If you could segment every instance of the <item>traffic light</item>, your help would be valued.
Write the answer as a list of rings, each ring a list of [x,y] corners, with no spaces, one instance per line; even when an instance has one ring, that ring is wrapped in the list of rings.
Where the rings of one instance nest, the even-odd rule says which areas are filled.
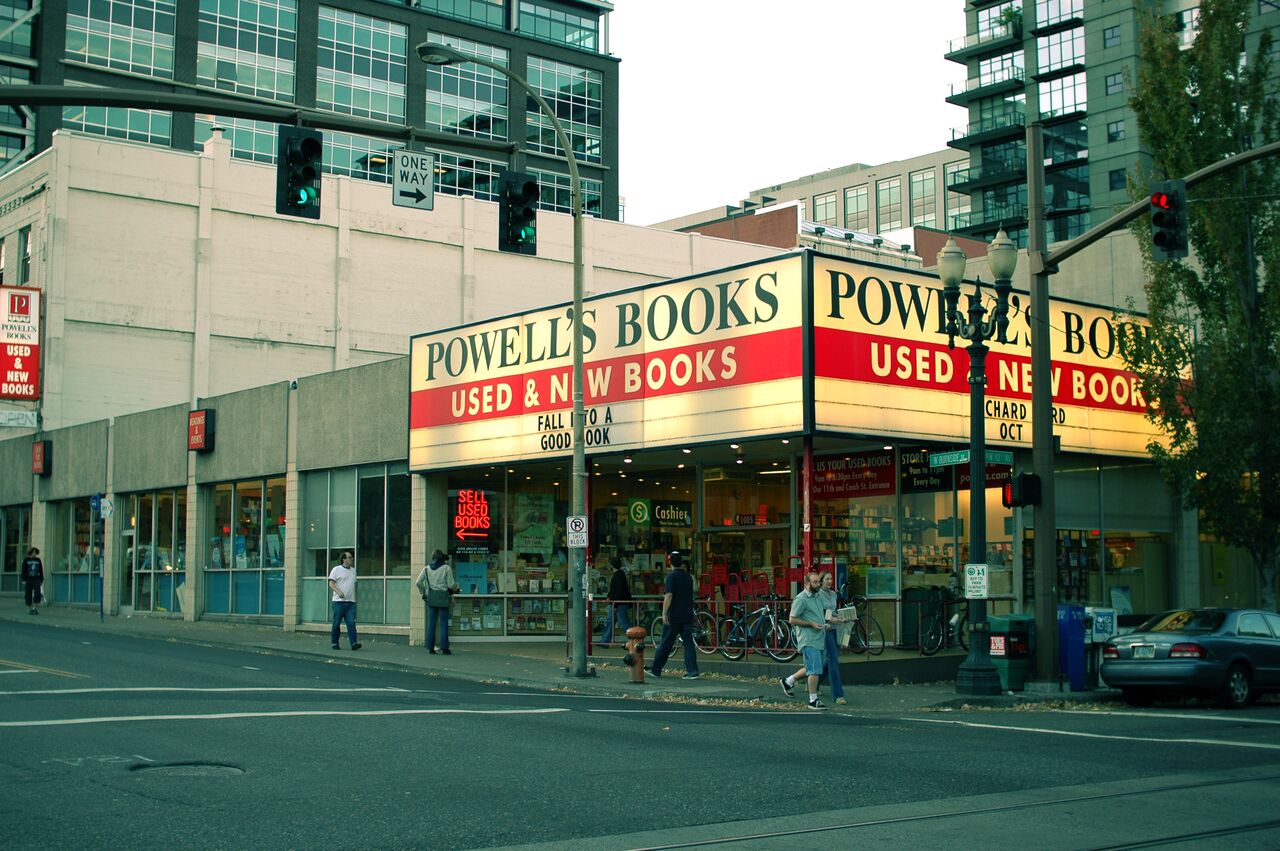
[[[537,206],[539,199],[539,185],[536,177],[530,174],[508,171],[503,171],[500,176],[499,197],[499,251],[536,255]]]
[[[323,137],[321,131],[293,126],[281,125],[278,129],[276,208],[278,214],[320,219],[321,166],[323,154]]]
[[[1149,204],[1151,228],[1152,254],[1154,260],[1174,260],[1188,257],[1187,211],[1186,206],[1187,200],[1185,182],[1181,180],[1166,180],[1152,185]]]
[[[1037,475],[1030,473],[1020,473],[1005,482],[1002,491],[1002,505],[1007,508],[1038,505],[1041,497],[1040,480]]]

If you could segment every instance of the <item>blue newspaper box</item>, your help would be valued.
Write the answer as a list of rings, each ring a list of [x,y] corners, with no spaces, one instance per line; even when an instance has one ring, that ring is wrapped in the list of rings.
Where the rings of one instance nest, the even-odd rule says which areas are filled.
[[[1059,668],[1062,676],[1066,678],[1072,691],[1082,691],[1086,689],[1085,663],[1085,606],[1076,604],[1059,604],[1057,612],[1059,635]]]

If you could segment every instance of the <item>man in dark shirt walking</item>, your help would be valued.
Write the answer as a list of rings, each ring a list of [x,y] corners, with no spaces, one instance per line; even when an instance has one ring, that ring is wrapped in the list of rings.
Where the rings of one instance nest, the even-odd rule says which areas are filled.
[[[683,554],[673,550],[667,557],[672,568],[665,581],[662,616],[664,625],[662,637],[655,654],[651,671],[653,677],[659,677],[678,636],[683,640],[686,673],[682,679],[695,679],[699,677],[697,658],[692,626],[695,618],[694,605],[694,585],[692,576],[685,568]]]
[[[610,558],[610,563],[614,570],[610,583],[608,595],[608,616],[601,642],[607,645],[613,641],[615,623],[620,623],[623,637],[631,626],[629,615],[630,603],[633,597],[626,571],[619,557],[615,556]]]
[[[21,574],[25,591],[25,600],[31,615],[39,614],[37,605],[42,602],[42,587],[44,579],[44,572],[38,548],[33,547],[28,550],[27,556],[22,565]]]

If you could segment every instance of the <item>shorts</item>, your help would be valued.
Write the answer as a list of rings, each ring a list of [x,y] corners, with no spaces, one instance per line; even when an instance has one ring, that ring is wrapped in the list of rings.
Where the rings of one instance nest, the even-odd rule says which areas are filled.
[[[803,659],[807,675],[814,676],[819,676],[823,674],[825,670],[825,649],[818,647],[802,647]]]

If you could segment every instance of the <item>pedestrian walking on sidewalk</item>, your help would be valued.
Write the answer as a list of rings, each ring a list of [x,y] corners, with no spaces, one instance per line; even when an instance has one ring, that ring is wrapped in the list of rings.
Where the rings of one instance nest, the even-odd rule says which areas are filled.
[[[22,565],[21,575],[23,580],[25,593],[24,598],[30,614],[34,615],[39,614],[37,606],[43,602],[43,595],[42,588],[44,580],[44,571],[38,548],[31,547]]]
[[[673,551],[667,556],[672,569],[665,580],[662,615],[663,623],[663,633],[655,654],[651,670],[652,676],[659,678],[677,637],[682,639],[684,647],[685,674],[682,679],[699,679],[698,664],[692,626],[695,618],[693,578],[684,565],[683,553]]]
[[[621,624],[623,636],[631,626],[629,615],[630,602],[633,598],[627,574],[619,556],[612,556],[609,561],[614,570],[610,583],[608,595],[609,611],[602,639],[603,645],[613,642],[615,621]]]
[[[822,579],[819,573],[811,570],[807,575],[806,586],[794,599],[788,620],[793,627],[797,645],[803,654],[804,666],[791,675],[780,679],[782,690],[789,696],[794,695],[794,687],[802,676],[807,677],[808,705],[810,709],[821,710],[826,708],[818,697],[819,679],[826,666],[826,634],[832,627],[827,620],[822,592]]]
[[[430,564],[422,570],[417,580],[416,585],[428,607],[428,618],[426,640],[429,653],[435,654],[437,623],[440,624],[440,642],[441,652],[445,655],[451,655],[449,640],[449,622],[452,594],[458,590],[456,585],[452,568],[447,562],[448,556],[437,548],[432,555]]]
[[[345,621],[351,650],[358,650],[361,646],[358,640],[356,625],[356,586],[357,576],[353,564],[353,553],[349,550],[342,550],[339,563],[333,567],[328,576],[328,586],[332,594],[332,604],[333,610],[331,634],[332,649],[339,650],[340,626]]]
[[[847,704],[839,666],[840,649],[837,640],[837,630],[828,628],[825,632],[826,673],[834,703],[842,705]],[[825,619],[829,624],[838,624],[843,622],[836,614],[840,609],[840,601],[834,587],[834,578],[832,574],[824,572],[822,576],[821,589]]]

